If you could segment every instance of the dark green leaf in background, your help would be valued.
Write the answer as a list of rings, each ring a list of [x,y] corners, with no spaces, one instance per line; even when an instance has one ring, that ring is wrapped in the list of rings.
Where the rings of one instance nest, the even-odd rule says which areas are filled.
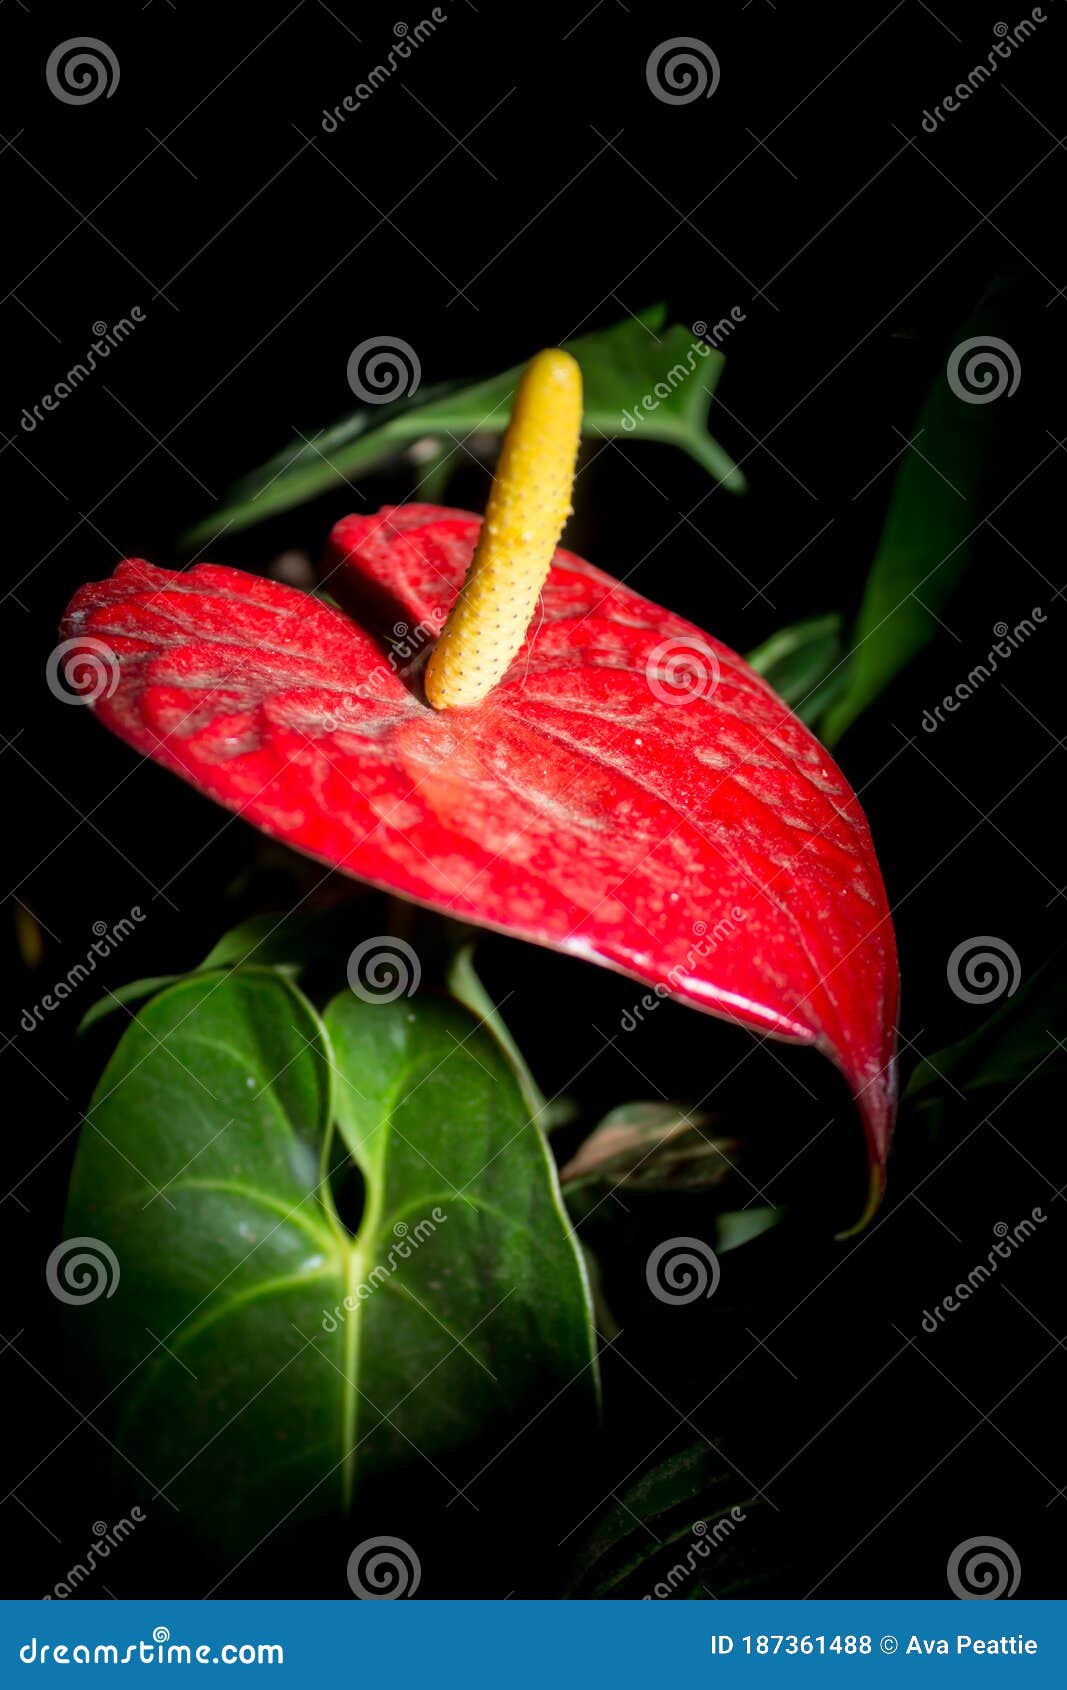
[[[847,684],[847,671],[844,663],[843,618],[837,612],[804,620],[777,632],[747,656],[747,661],[776,691],[803,721],[813,725]]]
[[[746,1490],[744,1481],[710,1442],[690,1446],[642,1472],[625,1489],[620,1488],[585,1527],[573,1547],[564,1595],[586,1599],[626,1598],[681,1599],[755,1595],[780,1572],[776,1549],[768,1533],[770,1510]]]
[[[1058,957],[1035,973],[976,1030],[953,1045],[918,1063],[904,1092],[907,1104],[1000,1086],[1014,1086],[1032,1075],[1052,1080],[1067,1066],[1067,980]]]
[[[989,493],[988,470],[996,440],[1014,400],[1008,390],[995,399],[980,391],[977,400],[962,373],[954,383],[971,394],[962,398],[948,377],[954,351],[968,341],[1004,338],[1008,291],[995,283],[946,347],[923,408],[900,461],[886,518],[853,633],[845,687],[830,705],[821,725],[822,738],[832,745],[914,656],[935,636],[939,617],[967,573],[973,541]],[[991,355],[1004,365],[1009,386],[1012,373],[1008,355],[994,349]],[[987,361],[984,374],[991,378],[992,366]]]
[[[433,486],[416,486],[412,496],[424,502],[444,496],[446,459],[462,458],[461,443],[474,435],[502,435],[521,366],[475,384],[456,383],[418,391],[413,397],[362,408],[334,426],[289,447],[233,487],[220,508],[181,538],[186,550],[197,550],[223,532],[236,532],[372,472],[417,441],[439,441],[445,451],[433,453],[426,466]],[[582,367],[584,390],[583,434],[593,440],[622,437],[672,444],[689,453],[717,480],[735,492],[743,490],[744,478],[730,457],[707,432],[706,419],[724,358],[686,327],[666,325],[666,308],[657,305],[636,317],[565,343]]]

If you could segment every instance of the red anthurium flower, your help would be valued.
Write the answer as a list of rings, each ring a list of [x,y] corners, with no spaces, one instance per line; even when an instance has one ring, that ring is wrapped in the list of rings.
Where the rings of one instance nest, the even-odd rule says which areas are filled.
[[[414,504],[342,520],[330,536],[328,587],[345,611],[286,586],[206,563],[176,574],[135,559],[75,594],[63,624],[73,674],[79,647],[114,654],[118,683],[96,687],[95,712],[115,733],[271,835],[354,876],[461,918],[620,970],[689,1004],[779,1038],[818,1045],[844,1072],[866,1126],[875,1198],[880,1192],[895,1104],[894,1048],[898,974],[891,918],[867,824],[855,795],[823,746],[731,649],[572,554],[554,549],[533,623],[501,679],[480,703],[434,710],[427,702],[424,658],[434,651],[479,542],[482,520],[464,512]],[[528,541],[531,527],[508,528],[507,498],[489,506],[486,551],[501,532]]]

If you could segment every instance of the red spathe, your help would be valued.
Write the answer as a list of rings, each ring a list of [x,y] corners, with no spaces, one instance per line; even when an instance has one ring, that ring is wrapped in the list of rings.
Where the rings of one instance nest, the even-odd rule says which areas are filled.
[[[436,713],[421,698],[420,667],[463,579],[481,524],[475,515],[412,504],[338,522],[330,538],[328,591],[407,650],[404,661],[350,616],[302,592],[228,568],[202,564],[180,575],[135,559],[77,593],[64,619],[63,637],[101,640],[119,660],[118,684],[95,701],[96,714],[118,735],[271,835],[351,874],[455,916],[618,969],[687,1003],[772,1035],[818,1045],[842,1070],[858,1103],[880,1187],[895,1109],[895,1034],[899,981],[891,918],[867,823],[855,795],[825,748],[732,650],[568,552],[557,550],[534,626],[505,679],[479,707]]]

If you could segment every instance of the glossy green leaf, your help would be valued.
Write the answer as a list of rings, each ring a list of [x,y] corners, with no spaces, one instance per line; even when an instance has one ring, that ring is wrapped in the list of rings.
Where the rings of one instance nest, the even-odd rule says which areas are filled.
[[[444,1465],[453,1452],[457,1462],[490,1423],[503,1441],[528,1418],[529,1406],[568,1386],[579,1418],[597,1399],[597,1376],[588,1291],[578,1245],[563,1210],[554,1164],[529,1112],[511,1062],[491,1032],[461,1005],[427,997],[369,1006],[346,992],[327,1007],[325,1022],[335,1054],[337,1124],[367,1184],[367,1205],[357,1241],[353,1273],[366,1276],[392,1244],[398,1223],[411,1226],[436,1205],[447,1211],[439,1243],[416,1256],[391,1297],[365,1307],[361,1345],[366,1354],[370,1395],[382,1403],[401,1393],[412,1353],[423,1367],[442,1365],[439,1386],[406,1402],[400,1421],[410,1438]],[[397,1435],[364,1407],[360,1415],[376,1445],[392,1451]]]
[[[471,385],[459,383],[420,390],[411,398],[363,408],[309,440],[293,444],[234,486],[218,510],[182,537],[181,545],[196,551],[225,531],[233,533],[370,473],[416,441],[438,439],[453,454],[462,455],[462,443],[473,434],[503,434],[521,366]],[[723,364],[723,356],[682,326],[666,326],[666,309],[659,305],[634,318],[565,343],[582,367],[585,395],[583,431],[588,438],[635,438],[670,443],[689,453],[719,481],[732,490],[742,491],[745,480],[731,458],[706,431],[706,418]],[[442,496],[440,455],[431,460],[435,496]],[[413,496],[427,501],[427,489],[417,486]]]
[[[256,1536],[283,1515],[272,1494],[295,1508],[308,1492],[321,1507],[340,1502],[342,1381],[329,1365],[340,1361],[340,1341],[322,1331],[322,1311],[343,1296],[344,1238],[319,1187],[330,1112],[330,1069],[319,1017],[294,989],[270,971],[193,976],[170,987],[143,1009],[119,1042],[90,1104],[73,1171],[64,1235],[99,1239],[119,1264],[112,1294],[70,1309],[70,1341],[80,1356],[79,1374],[93,1380],[93,1402],[113,1392],[114,1440],[129,1462],[211,1537],[238,1514]]]
[[[171,974],[143,978],[126,983],[109,992],[92,1004],[78,1025],[78,1033],[83,1035],[121,1008],[132,1012],[132,1006],[157,993],[173,983],[179,976]]]
[[[803,620],[779,631],[746,656],[748,663],[769,682],[784,701],[808,724],[814,724],[847,683],[847,671],[844,663],[843,618],[838,612]]]
[[[901,458],[886,518],[853,632],[846,684],[827,712],[820,732],[831,745],[937,633],[939,616],[965,577],[970,561],[973,538],[981,520],[986,477],[999,430],[1006,425],[1014,398],[1006,393],[991,402],[959,395],[966,380],[949,381],[952,354],[967,341],[1003,337],[1006,291],[994,285],[946,347],[919,418]],[[994,351],[1005,365],[1010,381],[1010,363]]]
[[[512,1070],[490,1035],[460,1006],[427,998],[372,1004],[347,996],[328,1011],[329,1031],[297,989],[275,970],[243,967],[183,979],[143,1008],[110,1061],[91,1105],[75,1162],[64,1235],[101,1241],[116,1262],[108,1294],[86,1299],[68,1315],[87,1403],[107,1397],[121,1456],[173,1501],[186,1528],[212,1541],[249,1549],[280,1521],[345,1509],[363,1480],[395,1477],[413,1466],[435,1484],[461,1485],[557,1391],[588,1429],[596,1381],[585,1282],[542,1138],[531,1126]],[[365,1208],[356,1238],[342,1225],[331,1194],[331,1170],[350,1163],[350,1150],[365,1178]]]

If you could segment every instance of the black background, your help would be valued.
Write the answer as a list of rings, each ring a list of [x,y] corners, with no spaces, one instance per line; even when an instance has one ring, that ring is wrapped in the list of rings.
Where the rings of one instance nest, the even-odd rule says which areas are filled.
[[[75,1048],[76,1003],[27,1035],[18,1016],[87,949],[93,923],[147,911],[105,982],[191,965],[237,914],[254,835],[49,696],[43,676],[59,616],[75,587],[130,554],[176,564],[174,540],[244,469],[351,408],[346,360],[367,335],[399,335],[416,348],[425,381],[488,373],[664,298],[678,322],[713,321],[740,307],[712,425],[749,477],[746,497],[732,498],[679,454],[626,442],[601,452],[582,480],[571,545],[744,651],[796,617],[858,604],[903,442],[952,336],[995,273],[1015,278],[1021,382],[989,484],[973,570],[934,644],[845,740],[839,755],[869,814],[895,911],[903,962],[905,1064],[974,1028],[979,1012],[949,992],[944,962],[968,934],[1002,935],[1030,975],[1057,947],[1063,758],[1056,663],[1062,569],[1064,326],[1063,6],[934,137],[920,124],[1017,11],[886,0],[833,17],[780,0],[693,7],[497,8],[454,1],[434,36],[333,135],[320,121],[389,49],[398,13],[341,5],[46,7],[9,0],[1,13],[5,219],[5,782],[13,992],[7,1015],[4,1394],[18,1427],[5,1438],[4,1528],[20,1548],[11,1593],[41,1594],[134,1498],[70,1377],[42,1267],[58,1237],[78,1114],[101,1057]],[[886,1208],[872,1231],[845,1247],[833,1242],[826,1156],[803,1158],[786,1194],[804,1201],[747,1268],[735,1305],[665,1327],[642,1305],[643,1221],[627,1218],[607,1245],[609,1293],[633,1318],[607,1368],[608,1432],[596,1457],[578,1451],[587,1489],[554,1497],[551,1523],[500,1532],[435,1520],[427,1594],[549,1594],[557,1576],[549,1548],[664,1436],[693,1437],[682,1416],[740,1363],[695,1419],[774,1500],[764,1560],[782,1594],[943,1594],[949,1550],[979,1531],[1006,1537],[1021,1556],[1025,1596],[1056,1591],[1067,1473],[1054,1407],[1064,1388],[1062,1101],[1038,1074],[988,1122],[973,1104],[941,1146],[899,1143]],[[632,992],[572,964],[495,943],[486,965],[525,1049],[548,1089],[566,1085]],[[621,1057],[605,1051],[577,1087],[589,1117],[633,1095],[701,1096],[746,1046],[739,1036],[671,1009]],[[832,1078],[796,1061],[813,1103],[760,1051],[717,1100],[730,1120],[798,1143],[840,1098]],[[290,546],[317,555],[332,519],[412,492],[412,470],[404,467],[216,546],[214,559],[261,568]],[[994,1222],[1015,1221],[1041,1203],[1050,1221],[1011,1269],[1010,1295],[997,1285],[934,1341],[921,1336],[920,1313],[986,1250]],[[994,622],[1014,623],[1039,604],[1049,619],[1037,642],[933,739],[920,718],[988,649]],[[272,1546],[222,1593],[346,1595],[343,1552],[318,1540],[296,1554]],[[111,1560],[105,1582],[115,1594],[206,1590],[212,1577],[155,1523],[142,1548]],[[685,34],[710,43],[722,68],[713,99],[671,107],[649,93],[644,64],[660,40]],[[45,85],[48,52],[79,33],[105,37],[122,69],[113,97],[67,107]],[[19,419],[89,346],[94,321],[114,322],[136,305],[146,319],[96,376],[29,434]],[[31,912],[44,953],[28,978],[14,944],[18,906]],[[481,507],[487,476],[472,459],[455,475],[449,502]],[[847,1122],[833,1140],[851,1173],[855,1146]]]

